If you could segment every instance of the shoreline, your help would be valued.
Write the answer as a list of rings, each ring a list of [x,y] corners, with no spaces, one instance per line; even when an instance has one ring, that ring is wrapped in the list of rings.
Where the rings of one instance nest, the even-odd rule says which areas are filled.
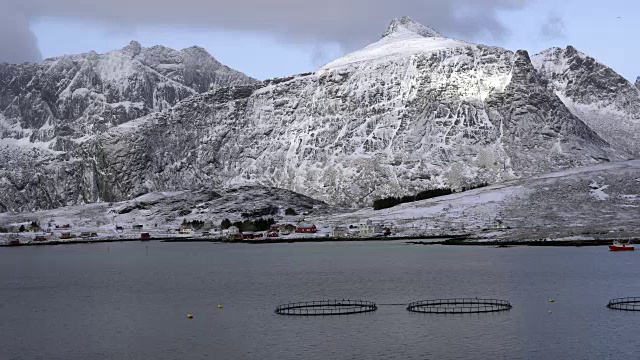
[[[605,240],[599,239],[601,240],[536,240],[514,241],[489,241],[447,240],[440,242],[425,242],[419,241],[407,242],[408,244],[417,245],[435,245],[458,246],[469,246],[514,247],[518,246],[537,247],[587,247],[612,245],[614,241],[619,241],[625,239],[609,239]],[[636,242],[632,242],[633,245]]]
[[[258,240],[232,240],[217,238],[201,238],[197,237],[189,238],[177,238],[163,237],[146,239],[130,238],[95,239],[59,240],[43,242],[31,242],[14,245],[6,244],[1,244],[0,247],[41,246],[52,246],[88,244],[134,242],[148,242],[152,241],[172,243],[215,243],[256,245],[265,244],[317,243],[334,242],[379,242],[406,241],[406,245],[435,245],[454,246],[513,247],[517,246],[542,247],[578,247],[611,245],[615,240],[628,240],[626,239],[567,240],[534,240],[512,241],[492,241],[470,240],[468,235],[444,235],[422,236],[385,237],[353,238],[314,237],[304,238],[277,238]],[[425,240],[441,240],[439,241],[423,241]]]

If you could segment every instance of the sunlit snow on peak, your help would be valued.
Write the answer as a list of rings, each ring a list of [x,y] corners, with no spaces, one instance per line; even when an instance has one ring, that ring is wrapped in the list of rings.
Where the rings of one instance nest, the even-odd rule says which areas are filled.
[[[429,27],[423,25],[415,21],[407,16],[403,16],[405,17],[393,19],[388,28],[382,37],[392,36],[401,34],[406,36],[407,35],[426,37],[443,37],[440,33]]]

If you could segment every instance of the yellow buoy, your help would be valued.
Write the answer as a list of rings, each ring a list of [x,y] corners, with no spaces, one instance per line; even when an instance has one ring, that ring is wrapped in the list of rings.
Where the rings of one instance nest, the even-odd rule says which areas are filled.
[[[549,302],[554,303],[555,301],[555,299],[549,299]]]
[[[220,303],[217,307],[218,309],[222,309],[223,307]]]
[[[187,316],[188,319],[192,319],[193,317],[194,316],[190,313],[188,313]]]

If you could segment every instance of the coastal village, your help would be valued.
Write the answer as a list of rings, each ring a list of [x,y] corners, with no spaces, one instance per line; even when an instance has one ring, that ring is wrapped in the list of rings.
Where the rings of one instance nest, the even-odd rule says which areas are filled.
[[[129,240],[166,240],[240,242],[253,242],[266,241],[275,242],[319,238],[350,239],[364,239],[391,236],[395,225],[378,223],[371,220],[364,220],[357,224],[329,227],[308,222],[305,218],[300,218],[296,221],[286,221],[277,223],[271,218],[267,229],[252,229],[254,226],[244,226],[240,223],[231,224],[228,218],[217,224],[210,220],[205,221],[199,220],[188,221],[184,219],[181,225],[170,225],[118,224],[98,228],[78,227],[71,223],[57,224],[53,220],[42,226],[36,221],[24,224],[11,224],[10,231],[6,226],[1,228],[4,235],[4,245],[21,245],[43,243],[108,241]]]

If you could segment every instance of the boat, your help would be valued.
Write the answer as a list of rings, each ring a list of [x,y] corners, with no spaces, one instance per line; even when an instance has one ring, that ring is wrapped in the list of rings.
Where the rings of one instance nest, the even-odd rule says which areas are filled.
[[[609,245],[610,252],[611,251],[634,251],[634,247],[630,242],[630,241],[626,243],[622,243],[621,241],[614,241],[612,245]]]

